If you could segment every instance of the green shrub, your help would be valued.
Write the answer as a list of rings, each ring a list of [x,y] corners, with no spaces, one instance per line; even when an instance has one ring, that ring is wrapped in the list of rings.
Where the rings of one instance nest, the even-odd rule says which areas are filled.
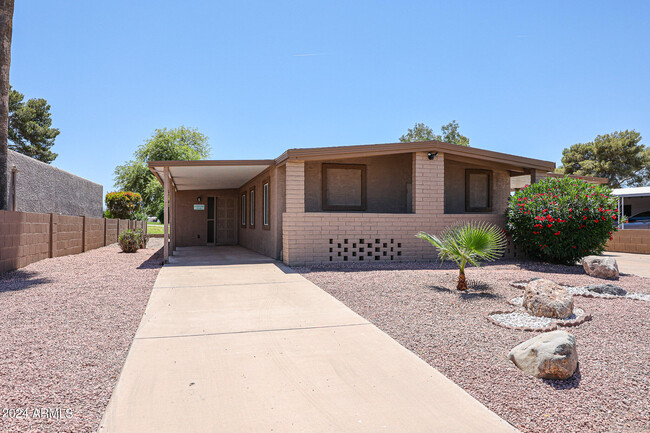
[[[565,264],[574,264],[584,256],[601,254],[607,241],[617,228],[617,198],[611,195],[611,189],[602,185],[593,185],[579,179],[565,177],[561,178],[546,178],[517,192],[510,198],[507,211],[507,232],[512,236],[513,242],[531,258],[549,262]]]
[[[134,253],[140,248],[142,248],[142,238],[143,238],[141,230],[128,230],[119,235],[118,242],[120,246],[122,251],[126,253]]]
[[[107,210],[112,217],[115,218],[131,219],[133,215],[140,211],[142,200],[140,193],[128,192],[119,192],[111,192],[106,195],[105,199]]]
[[[164,209],[162,206],[158,211],[156,217],[157,215],[158,222],[163,223],[164,223]]]

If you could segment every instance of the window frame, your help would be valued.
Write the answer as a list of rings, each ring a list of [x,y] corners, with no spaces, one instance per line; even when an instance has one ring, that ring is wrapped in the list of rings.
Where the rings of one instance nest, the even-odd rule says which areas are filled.
[[[352,164],[330,163],[322,163],[322,202],[321,206],[323,211],[367,211],[367,164]],[[357,170],[361,171],[361,202],[360,206],[331,205],[327,203],[327,173],[329,169],[344,169]]]
[[[256,200],[255,186],[252,186],[248,192],[248,214],[249,222],[248,220],[249,228],[254,229],[255,227],[255,198]]]
[[[493,208],[493,171],[488,169],[465,169],[465,212],[472,213],[487,213],[492,212]],[[474,207],[470,206],[470,178],[472,174],[486,174],[488,177],[488,207]]]
[[[262,181],[262,198],[263,202],[262,211],[262,228],[265,230],[270,230],[271,223],[270,194],[270,178],[267,178]]]
[[[240,224],[241,228],[246,228],[247,226],[246,222],[247,220],[247,194],[245,191],[240,197]]]

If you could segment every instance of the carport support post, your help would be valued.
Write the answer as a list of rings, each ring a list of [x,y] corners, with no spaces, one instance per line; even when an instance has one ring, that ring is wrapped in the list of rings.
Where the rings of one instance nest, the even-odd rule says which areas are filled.
[[[164,210],[163,214],[164,222],[164,262],[167,263],[169,256],[169,196],[169,167],[164,167],[163,179],[164,191]]]
[[[175,220],[175,195],[174,186],[173,183],[170,187],[170,200],[171,208],[169,213],[171,221],[170,222],[170,238],[171,242],[170,245],[171,249],[170,254],[173,255],[175,248],[175,237],[176,233]]]

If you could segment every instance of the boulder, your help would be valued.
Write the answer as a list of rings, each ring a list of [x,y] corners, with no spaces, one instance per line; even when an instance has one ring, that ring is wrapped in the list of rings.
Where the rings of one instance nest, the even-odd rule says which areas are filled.
[[[578,360],[576,349],[575,337],[565,331],[553,331],[538,335],[514,347],[508,354],[509,359],[519,368],[526,373],[537,378],[566,380],[572,376],[577,368]]]
[[[526,287],[524,293],[524,297],[522,305],[529,314],[539,317],[545,317],[563,319],[570,317],[573,313],[573,296],[564,288],[549,280],[541,279],[536,279],[529,282]]]
[[[586,290],[597,293],[601,294],[605,294],[617,296],[624,296],[628,293],[623,288],[607,283],[605,284],[593,285],[589,285],[585,287]]]
[[[588,275],[600,278],[615,279],[619,277],[619,271],[616,260],[612,257],[594,256],[587,256],[582,259],[582,264],[585,271]]]

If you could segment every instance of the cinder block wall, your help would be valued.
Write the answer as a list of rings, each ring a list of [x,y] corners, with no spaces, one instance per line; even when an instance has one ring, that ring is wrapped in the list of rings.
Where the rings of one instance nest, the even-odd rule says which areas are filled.
[[[612,237],[613,239],[608,242],[606,248],[607,251],[616,252],[639,253],[650,254],[650,230],[644,230],[621,230],[613,233]]]
[[[53,253],[52,257],[58,257],[73,254],[77,254],[83,252],[83,217],[56,215],[52,215],[52,235]]]
[[[0,211],[0,272],[20,268],[32,263],[49,257],[50,245],[50,215],[7,211]]]
[[[46,258],[76,254],[117,242],[117,234],[118,224],[121,233],[130,228],[134,229],[138,228],[146,231],[146,223],[142,221],[119,220],[50,214],[7,211],[0,211],[0,272],[17,269]]]
[[[454,223],[475,220],[482,220],[504,227],[506,217],[502,212],[479,214],[444,214],[444,156],[441,152],[434,160],[429,160],[425,151],[413,154],[413,214],[380,214],[357,212],[344,213],[304,212],[304,164],[298,161],[291,161],[286,165],[287,200],[286,211],[283,215],[283,259],[289,266],[344,261],[400,261],[435,260],[437,256],[434,247],[414,235],[420,231],[435,233]]]
[[[92,218],[86,217],[85,224],[85,251],[90,250],[105,246],[104,242],[106,237],[104,235],[105,231],[104,227],[106,220],[105,218]]]
[[[7,188],[9,201],[7,210],[11,209],[13,188],[11,181],[11,169],[15,167],[19,170],[15,175],[15,193],[16,211],[42,213],[55,213],[64,215],[98,217],[102,217],[103,191],[103,186],[11,150],[9,149],[7,167]]]
[[[105,224],[105,245],[109,245],[117,242],[118,238],[118,227],[119,221],[115,219],[106,219]]]

